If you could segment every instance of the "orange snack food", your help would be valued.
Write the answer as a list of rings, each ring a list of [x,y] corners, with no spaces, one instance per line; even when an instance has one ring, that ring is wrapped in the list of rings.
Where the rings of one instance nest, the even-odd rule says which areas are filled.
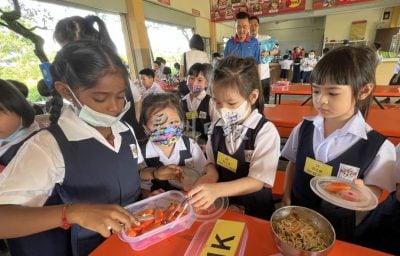
[[[351,185],[347,184],[343,182],[331,182],[324,188],[327,192],[336,193],[343,191],[346,191],[351,189]]]

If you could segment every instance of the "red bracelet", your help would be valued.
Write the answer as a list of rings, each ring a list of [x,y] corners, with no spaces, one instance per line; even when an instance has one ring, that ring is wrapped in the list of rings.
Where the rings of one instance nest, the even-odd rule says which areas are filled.
[[[66,212],[67,208],[71,206],[72,204],[70,203],[66,203],[68,204],[64,204],[62,211],[62,213],[61,217],[62,223],[61,228],[65,229],[66,230],[70,228],[71,226],[71,225],[68,221],[67,217],[66,216]]]

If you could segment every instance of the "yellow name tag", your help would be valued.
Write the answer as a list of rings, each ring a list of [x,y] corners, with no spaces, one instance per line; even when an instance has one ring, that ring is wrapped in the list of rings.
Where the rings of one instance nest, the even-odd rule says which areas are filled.
[[[304,168],[304,171],[309,174],[313,176],[331,176],[332,174],[333,167],[324,163],[321,162],[313,159],[307,156]]]
[[[215,224],[213,229],[206,242],[200,254],[198,255],[202,256],[217,255],[232,256],[236,255],[243,233],[245,226],[244,222],[231,221],[218,219]]]
[[[219,165],[235,173],[236,174],[238,161],[234,158],[219,151],[218,150],[217,157],[217,165]]]
[[[190,112],[186,112],[186,117],[188,120],[195,119],[198,117],[198,112],[196,111],[192,111]]]

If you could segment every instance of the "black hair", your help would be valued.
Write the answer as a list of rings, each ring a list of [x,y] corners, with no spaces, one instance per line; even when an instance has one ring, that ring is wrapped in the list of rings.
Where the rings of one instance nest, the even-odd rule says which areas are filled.
[[[125,64],[113,50],[107,46],[94,41],[85,40],[83,41],[74,41],[66,45],[59,51],[50,67],[50,71],[53,78],[54,82],[58,81],[68,85],[73,92],[79,88],[94,88],[100,80],[107,75],[118,74],[124,78],[126,86],[129,86],[128,73]],[[62,99],[56,90],[53,90],[53,94],[50,120],[52,123],[56,123],[60,115],[61,108],[63,104]]]
[[[202,74],[206,79],[208,84],[212,83],[211,82],[212,76],[212,65],[211,65],[207,63],[194,63],[190,68],[187,75],[196,77],[200,74]]]
[[[110,48],[116,53],[116,48],[109,34],[104,21],[97,16],[89,15],[84,18],[80,16],[73,16],[62,19],[58,21],[55,28],[54,37],[56,41],[60,44],[65,44],[73,41],[80,40],[94,40],[106,45]],[[94,27],[95,22],[97,24],[98,30]]]
[[[257,23],[260,24],[260,21],[258,17],[254,15],[255,16],[250,16],[249,19],[249,21],[253,20],[257,20]]]
[[[360,110],[365,117],[368,111],[369,106],[372,99],[372,93],[363,100],[358,100],[359,94],[363,87],[368,84],[373,84],[375,88],[376,81],[375,78],[375,72],[378,62],[376,54],[371,48],[367,47],[342,46],[329,51],[317,64],[314,68],[311,74],[311,83],[319,85],[324,85],[328,84],[333,85],[349,85],[352,90],[354,99],[356,99],[356,109]]]
[[[212,54],[212,58],[221,58],[222,57],[220,53],[219,52],[215,52]]]
[[[201,36],[197,34],[194,34],[191,38],[189,42],[189,47],[192,49],[196,49],[200,51],[204,51],[204,44],[203,40]]]
[[[327,48],[323,48],[322,52],[324,55],[329,52],[330,48],[326,47]]]
[[[37,89],[40,95],[44,97],[48,97],[51,96],[52,92],[51,91],[46,84],[45,85],[44,79],[42,79],[37,82]]]
[[[165,66],[163,70],[163,74],[166,75],[170,75],[172,73],[170,67],[166,66]]]
[[[14,80],[12,80],[8,79],[7,81],[20,91],[25,98],[27,98],[29,93],[29,89],[28,88],[24,83]]]
[[[238,12],[235,17],[237,19],[235,20],[242,19],[246,19],[250,20],[250,15],[246,12]]]
[[[22,127],[28,128],[33,122],[35,113],[33,108],[30,104],[22,94],[15,86],[8,82],[4,80],[0,79],[0,112],[12,112],[16,114],[22,118]]]
[[[151,116],[155,111],[167,108],[168,107],[174,108],[177,111],[182,123],[185,121],[185,115],[180,103],[180,101],[177,95],[170,93],[151,93],[144,98],[142,104],[144,106],[141,111],[140,120],[141,125],[145,126],[151,118]]]
[[[174,68],[178,70],[180,69],[180,64],[177,62],[174,63]]]
[[[374,47],[376,50],[380,50],[381,48],[381,44],[377,42],[374,42]]]
[[[284,60],[289,59],[289,54],[288,56],[287,54],[283,56],[283,58]]]
[[[164,58],[160,57],[156,57],[156,59],[155,60],[160,62],[161,63],[165,65],[166,64],[166,60]]]
[[[139,71],[139,75],[143,75],[153,78],[155,78],[155,74],[153,70],[149,68],[144,68],[146,69],[143,69]]]
[[[156,65],[161,66],[161,62],[157,60],[153,61],[153,64],[158,64]]]
[[[257,65],[254,59],[249,57],[245,58],[242,58],[234,56],[228,56],[220,61],[214,71],[213,80],[213,87],[220,87],[226,89],[234,89],[238,91],[241,96],[247,100],[255,88],[259,93],[258,98],[255,103],[252,107],[258,109],[259,113],[263,114],[264,104],[263,91],[260,80]]]

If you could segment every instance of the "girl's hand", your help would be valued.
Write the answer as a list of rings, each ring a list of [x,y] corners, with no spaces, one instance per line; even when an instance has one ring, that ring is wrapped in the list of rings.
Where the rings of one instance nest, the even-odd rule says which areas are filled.
[[[191,197],[189,203],[193,205],[195,208],[199,208],[206,209],[211,206],[218,197],[220,197],[219,194],[218,184],[216,183],[210,184],[212,183],[208,183],[206,184],[202,184],[197,186],[188,192],[188,197]]]
[[[140,225],[128,211],[122,207],[118,205],[105,205],[77,204],[73,204],[67,208],[66,213],[67,220],[72,224],[77,224],[85,228],[99,233],[104,237],[109,237],[112,232],[119,233],[123,228],[127,229],[133,225]]]
[[[165,191],[165,190],[161,188],[156,190],[155,190],[150,193],[149,192],[149,197],[158,195],[164,193]]]
[[[178,180],[182,182],[184,177],[184,173],[182,169],[182,168],[175,164],[171,164],[169,165],[168,165],[161,167],[154,171],[154,177],[159,180],[172,180],[174,179]]]

